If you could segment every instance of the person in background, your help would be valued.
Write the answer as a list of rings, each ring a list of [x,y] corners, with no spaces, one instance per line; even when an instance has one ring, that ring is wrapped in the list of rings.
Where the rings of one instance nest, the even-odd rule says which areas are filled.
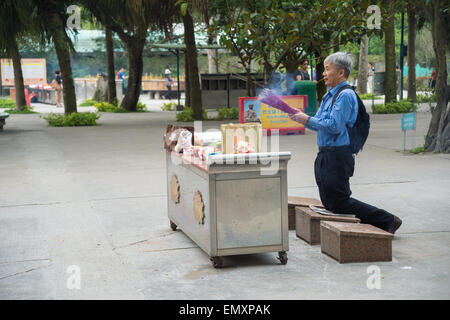
[[[372,93],[373,87],[373,78],[375,70],[372,63],[368,63],[368,71],[367,88],[368,89],[367,91],[368,93]]]
[[[62,81],[61,72],[62,71],[59,70],[55,71],[55,79],[52,81],[51,86],[56,92],[56,106],[58,107],[62,107],[61,103],[62,89]]]
[[[171,90],[173,83],[173,81],[170,76],[171,73],[169,69],[166,69],[165,72],[165,83],[168,91],[167,92],[163,97],[166,99],[171,99],[172,94],[172,90]]]
[[[353,175],[355,167],[355,158],[350,147],[350,139],[347,126],[353,127],[357,119],[359,107],[357,97],[354,91],[350,89],[344,89],[339,93],[341,88],[348,85],[348,78],[352,70],[353,62],[351,55],[341,52],[337,52],[327,57],[324,62],[325,70],[323,74],[325,83],[328,87],[328,91],[323,97],[320,108],[313,118],[301,111],[294,115],[289,115],[292,120],[304,124],[307,128],[318,132],[317,139],[319,150],[314,167],[316,182],[318,186],[321,200],[326,209],[338,214],[353,214],[360,219],[361,223],[370,224],[393,234],[399,228],[402,223],[401,219],[385,210],[370,205],[351,197],[351,192],[349,180]],[[338,94],[333,105],[332,104],[335,94]]]
[[[308,72],[309,62],[309,60],[305,58],[300,61],[300,65],[301,67],[297,72],[295,75],[296,82],[297,81],[301,81],[303,80],[308,81],[310,80],[310,76]]]
[[[433,92],[435,91],[435,87],[437,78],[437,74],[435,68],[433,68],[431,76],[431,88]]]
[[[125,79],[128,79],[128,76],[125,76],[124,73],[124,68],[121,68],[117,74],[117,79],[121,80],[122,82],[122,94],[125,95]]]

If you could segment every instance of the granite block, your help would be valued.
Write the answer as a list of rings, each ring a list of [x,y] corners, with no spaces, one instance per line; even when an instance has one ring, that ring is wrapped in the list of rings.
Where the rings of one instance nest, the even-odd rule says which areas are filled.
[[[320,214],[315,212],[309,208],[299,207],[295,207],[296,215],[296,235],[307,242],[312,245],[320,244],[321,240],[320,229],[320,225],[321,221],[333,221],[338,222],[357,223],[361,220],[355,217],[339,216],[329,216]]]
[[[344,222],[322,221],[320,225],[321,239],[321,251],[335,259],[341,263],[360,262],[392,261],[392,234],[371,225],[365,224],[359,224]]]
[[[324,208],[320,200],[313,198],[298,197],[294,196],[289,196],[288,199],[288,204],[289,230],[295,230],[296,228],[296,216],[295,209],[297,206],[300,207],[308,207],[311,205],[313,205],[320,208]]]

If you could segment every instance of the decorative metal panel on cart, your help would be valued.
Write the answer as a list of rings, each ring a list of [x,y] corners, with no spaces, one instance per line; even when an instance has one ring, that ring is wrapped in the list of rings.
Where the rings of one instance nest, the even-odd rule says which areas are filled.
[[[280,177],[273,177],[271,178],[216,181],[216,187],[217,203],[217,249],[278,245],[282,244],[281,197],[281,184]],[[267,194],[274,195],[268,198]]]
[[[168,191],[168,206],[169,218],[173,221],[187,234],[204,250],[210,252],[210,228],[209,205],[209,195],[208,180],[185,168],[183,164],[179,165],[172,164],[170,156],[167,159],[168,177],[167,175]]]

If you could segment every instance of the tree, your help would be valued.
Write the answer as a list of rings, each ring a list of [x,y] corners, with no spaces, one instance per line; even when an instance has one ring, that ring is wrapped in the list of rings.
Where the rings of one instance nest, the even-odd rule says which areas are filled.
[[[189,81],[189,105],[193,110],[195,120],[203,120],[203,110],[202,99],[197,56],[197,50],[195,38],[194,22],[192,16],[192,4],[189,0],[183,2],[179,2],[184,28],[184,37],[186,48],[186,63],[188,75],[187,81]]]
[[[106,50],[107,65],[108,75],[108,102],[112,104],[116,102],[117,100],[116,83],[115,78],[114,55],[113,39],[113,35],[112,30],[107,27],[105,27]]]
[[[104,26],[109,28],[116,33],[126,46],[128,53],[129,70],[128,87],[124,98],[121,105],[124,109],[131,111],[136,111],[136,107],[140,96],[143,70],[143,51],[146,43],[149,30],[167,30],[176,16],[176,8],[173,1],[157,0],[100,0],[96,1],[86,0],[78,0],[78,2],[91,12]]]
[[[407,0],[408,31],[408,58],[407,56],[408,62],[408,99],[416,102],[417,98],[416,97],[416,77],[415,68],[416,64],[415,49],[416,27],[416,18],[415,1],[411,0]]]
[[[358,71],[358,76],[357,89],[359,94],[366,94],[367,92],[368,71],[368,53],[369,37],[366,35],[364,35],[361,40],[360,45],[360,51]]]
[[[388,103],[397,100],[397,82],[396,67],[395,44],[395,13],[394,6],[392,2],[388,0],[383,0],[383,11],[382,28],[384,32],[385,38],[385,72],[384,81],[385,103]]]
[[[23,36],[28,31],[26,27],[27,24],[22,23],[24,17],[20,7],[16,1],[8,0],[2,0],[0,3],[0,21],[2,21],[2,26],[0,29],[0,51],[4,51],[8,57],[12,59],[14,72],[14,81],[16,100],[16,110],[22,110],[26,104],[25,93],[20,53],[17,39]]]
[[[433,48],[436,56],[436,66],[437,78],[435,88],[437,103],[436,107],[432,111],[432,117],[428,131],[425,140],[425,147],[426,151],[443,152],[447,153],[450,152],[450,126],[449,122],[450,114],[449,102],[450,92],[450,87],[447,83],[447,69],[446,52],[449,48],[449,36],[448,32],[450,25],[450,15],[448,11],[448,7],[445,5],[446,1],[435,0],[431,0],[427,10],[429,13],[428,17],[432,25]]]

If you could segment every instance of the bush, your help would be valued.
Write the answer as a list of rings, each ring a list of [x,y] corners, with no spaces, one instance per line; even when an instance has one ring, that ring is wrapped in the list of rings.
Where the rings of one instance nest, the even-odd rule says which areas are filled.
[[[436,96],[433,92],[432,94],[428,95],[417,94],[416,96],[418,104],[419,103],[424,103],[437,102]]]
[[[69,115],[61,114],[54,114],[52,113],[45,117],[44,118],[50,126],[55,127],[62,127],[85,126],[92,126],[97,125],[97,121],[101,116],[97,113],[88,112],[86,113],[73,113]]]
[[[372,108],[372,112],[375,114],[384,114],[405,113],[416,112],[417,110],[417,105],[411,101],[409,100],[400,100],[402,101],[391,102],[386,104],[374,105]]]
[[[80,107],[95,106],[95,104],[98,104],[99,102],[92,99],[89,99],[85,101],[79,105]]]
[[[136,111],[139,112],[147,112],[148,110],[147,111],[147,106],[144,104],[140,102],[138,102],[136,107]]]
[[[222,108],[220,109],[215,109],[218,111],[218,115],[217,120],[238,120],[239,118],[239,109],[237,108]]]
[[[363,100],[370,100],[372,99],[372,95],[371,93],[368,93],[364,94],[359,94],[360,99]],[[381,99],[381,97],[379,96],[374,95],[374,99]]]
[[[161,105],[161,109],[164,111],[175,111],[177,104],[178,103],[165,103],[165,105],[164,103],[162,107]]]
[[[15,101],[11,99],[0,99],[0,108],[13,109],[15,108]]]
[[[195,121],[194,117],[194,113],[193,109],[189,107],[185,107],[182,112],[177,113],[176,117],[176,121],[183,122],[191,122]],[[206,120],[208,119],[207,113],[205,109],[203,107],[203,119]]]
[[[117,112],[118,107],[112,104],[110,104],[106,102],[103,102],[99,103],[95,103],[94,105],[100,113],[101,112]]]
[[[10,109],[3,111],[9,114],[35,114],[38,112],[34,112],[32,107],[27,106],[23,106],[22,109],[23,110],[16,110],[14,104],[14,107]]]

